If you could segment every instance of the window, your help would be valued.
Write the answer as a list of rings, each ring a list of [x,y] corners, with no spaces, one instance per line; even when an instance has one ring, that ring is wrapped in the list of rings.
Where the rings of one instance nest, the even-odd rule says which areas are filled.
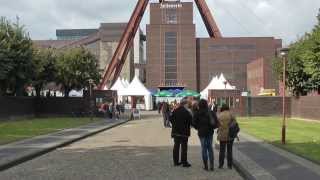
[[[250,44],[234,44],[236,45],[232,44],[219,44],[217,45],[210,45],[209,44],[208,49],[213,50],[219,51],[224,50],[224,51],[227,50],[256,50],[256,45]]]
[[[169,72],[176,73],[177,71],[177,67],[175,66],[167,66],[166,65],[165,70],[168,74]]]
[[[166,32],[165,35],[165,78],[165,84],[168,85],[175,85],[177,82],[177,33],[175,32]]]
[[[169,24],[177,24],[177,13],[176,9],[167,9],[166,12],[166,23]]]

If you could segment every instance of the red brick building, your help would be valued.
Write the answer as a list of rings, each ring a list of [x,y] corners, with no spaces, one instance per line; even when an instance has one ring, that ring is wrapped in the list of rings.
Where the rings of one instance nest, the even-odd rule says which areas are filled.
[[[223,73],[228,81],[242,91],[249,90],[247,83],[247,64],[251,63],[259,58],[263,58],[265,62],[270,62],[276,54],[276,50],[282,46],[282,41],[271,37],[236,37],[210,38],[196,38],[195,27],[193,23],[193,2],[176,2],[150,3],[150,24],[147,25],[147,54],[146,77],[146,87],[154,89],[161,87],[178,87],[182,86],[188,89],[200,91],[206,87],[213,76]],[[266,74],[262,77],[267,77],[272,76],[271,72],[267,66],[263,66]],[[268,83],[264,81],[269,88],[277,89],[278,85]]]
[[[199,65],[198,78],[200,83],[199,88],[202,89],[206,86],[211,78],[212,77],[221,73],[223,73],[228,81],[242,91],[250,90],[247,85],[247,64],[248,64],[259,58],[263,58],[266,64],[271,64],[271,60],[275,57],[277,48],[281,47],[281,40],[276,39],[272,37],[229,37],[227,38],[212,39],[208,38],[201,38],[197,39],[197,60]],[[273,76],[269,73],[272,73],[269,68],[266,68],[266,76]]]
[[[250,91],[252,96],[257,96],[260,92],[261,89],[275,89],[276,93],[279,88],[279,82],[278,82],[276,77],[273,72],[272,67],[271,61],[269,60],[265,60],[264,58],[260,58],[247,64],[247,86]]]
[[[159,87],[169,87],[184,86],[195,90],[197,89],[196,68],[196,49],[195,26],[193,23],[193,2],[182,3],[168,2],[166,3],[150,3],[150,24],[147,25],[147,51],[146,80],[147,87],[155,89]]]

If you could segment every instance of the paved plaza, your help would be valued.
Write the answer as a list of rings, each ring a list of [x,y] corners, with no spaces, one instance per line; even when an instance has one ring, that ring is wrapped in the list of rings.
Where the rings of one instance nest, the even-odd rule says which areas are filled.
[[[202,169],[202,162],[200,154],[200,150],[199,141],[195,131],[192,132],[192,136],[189,143],[189,160],[192,165],[191,168],[174,167],[172,161],[172,141],[170,137],[170,129],[163,128],[161,116],[156,115],[152,112],[143,115],[143,119],[129,122],[125,124],[103,132],[91,137],[44,155],[4,171],[0,172],[1,180],[12,180],[17,179],[38,180],[42,179],[51,180],[63,180],[78,179],[76,180],[99,179],[104,180],[109,179],[118,180],[137,179],[154,179],[199,180],[214,179],[237,180],[242,178],[235,170],[223,169],[217,169],[213,172],[207,172]],[[217,152],[215,152],[215,165],[217,165]]]

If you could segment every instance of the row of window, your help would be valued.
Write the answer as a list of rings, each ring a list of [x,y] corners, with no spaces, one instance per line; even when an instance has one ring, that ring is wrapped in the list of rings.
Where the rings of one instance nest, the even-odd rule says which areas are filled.
[[[250,44],[237,44],[233,45],[229,44],[230,45],[210,45],[208,48],[212,50],[255,50],[257,48],[256,45]]]
[[[165,35],[165,77],[165,81],[166,85],[173,84],[177,82],[177,33],[175,32],[166,32]]]

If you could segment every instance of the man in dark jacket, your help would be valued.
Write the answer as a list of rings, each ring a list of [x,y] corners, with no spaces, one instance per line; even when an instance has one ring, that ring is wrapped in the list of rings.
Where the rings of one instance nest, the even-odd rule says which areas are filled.
[[[190,129],[192,120],[192,116],[188,109],[187,108],[188,103],[187,99],[182,99],[179,107],[173,111],[171,119],[172,126],[172,130],[171,135],[174,140],[173,155],[173,159],[175,167],[176,166],[183,165],[183,167],[189,167],[192,165],[188,163],[187,159],[188,139],[190,135]],[[179,162],[180,147],[181,145],[181,162]]]
[[[163,102],[162,105],[162,112],[164,123],[164,127],[166,128],[171,127],[170,124],[170,118],[169,120],[170,116],[170,111],[169,104],[167,102]]]

